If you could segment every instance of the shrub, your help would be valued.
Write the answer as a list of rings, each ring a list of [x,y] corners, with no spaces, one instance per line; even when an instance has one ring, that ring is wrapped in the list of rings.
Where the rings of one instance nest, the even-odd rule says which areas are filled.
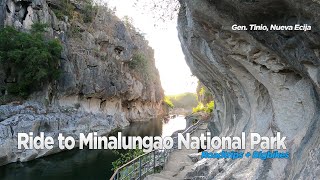
[[[204,87],[201,87],[200,92],[199,90],[199,95],[204,95],[206,92]]]
[[[197,95],[198,101],[204,103],[208,103],[213,100],[213,97],[208,88],[203,85],[200,81],[198,81],[197,90]]]
[[[214,108],[214,101],[210,101],[207,105],[206,103],[206,107],[205,112],[210,113],[212,113]]]
[[[81,28],[76,25],[75,23],[71,23],[71,25],[68,31],[68,35],[71,37],[76,38],[81,38]]]
[[[58,19],[60,20],[64,20],[65,15],[66,16],[71,17],[73,12],[75,8],[74,7],[71,3],[70,0],[60,0],[56,7],[53,7],[52,10],[55,14]]]
[[[211,101],[205,105],[202,104],[204,103],[199,102],[197,106],[198,107],[193,108],[193,113],[200,112],[212,113],[214,108],[214,101]]]
[[[122,20],[125,26],[129,29],[134,29],[133,24],[132,26],[133,22],[131,21],[133,21],[131,17],[130,19],[130,17],[126,15],[127,16],[124,16]]]
[[[25,98],[34,91],[39,89],[46,83],[57,79],[60,74],[58,67],[62,49],[60,42],[56,39],[52,40],[46,40],[43,33],[46,26],[42,24],[34,24],[30,34],[24,32],[20,32],[11,27],[6,27],[0,30],[0,62],[5,74],[7,80],[5,89],[7,90],[9,94]]]
[[[136,70],[146,71],[148,67],[148,61],[145,57],[145,56],[139,53],[138,54],[134,54],[131,61],[129,63],[129,68]]]
[[[82,18],[84,23],[88,23],[92,22],[95,16],[97,11],[97,7],[93,5],[92,1],[90,0],[86,0],[84,6],[82,12],[81,10]]]
[[[113,168],[112,170],[115,170],[120,167],[124,164],[143,154],[144,154],[142,149],[129,149],[131,150],[126,150],[126,151],[122,153],[118,151],[113,151],[115,154],[121,156],[118,159],[112,162]]]
[[[152,73],[152,66],[149,61],[144,55],[140,53],[137,53],[133,55],[132,59],[128,64],[129,68],[136,71],[140,73],[144,79],[150,82],[152,82],[156,79],[156,75],[153,71]]]
[[[85,0],[81,3],[82,5],[81,9],[80,10],[76,10],[75,6],[71,2],[70,0],[60,0],[57,5],[52,7],[52,11],[55,13],[56,17],[60,20],[64,20],[64,17],[67,16],[71,19],[78,18],[80,17],[82,19],[78,19],[86,23],[92,22],[92,21],[95,16],[97,11],[97,7],[93,4],[92,0]],[[78,16],[79,12],[81,14]]]
[[[197,106],[194,108],[193,109],[193,113],[204,111],[205,107],[204,106],[200,101]]]
[[[166,96],[164,99],[165,104],[170,108],[174,108],[174,104],[172,102],[169,97]]]

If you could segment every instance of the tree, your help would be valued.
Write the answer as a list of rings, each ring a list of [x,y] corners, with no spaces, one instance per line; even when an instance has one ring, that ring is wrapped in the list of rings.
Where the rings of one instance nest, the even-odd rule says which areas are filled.
[[[33,92],[40,89],[46,83],[51,82],[59,77],[60,73],[58,67],[62,49],[61,43],[56,39],[50,40],[46,40],[44,34],[46,25],[41,24],[34,24],[32,27],[31,33],[20,32],[11,27],[6,27],[0,30],[0,63],[2,68],[5,73],[5,87],[0,87],[6,89],[9,94],[25,98]]]

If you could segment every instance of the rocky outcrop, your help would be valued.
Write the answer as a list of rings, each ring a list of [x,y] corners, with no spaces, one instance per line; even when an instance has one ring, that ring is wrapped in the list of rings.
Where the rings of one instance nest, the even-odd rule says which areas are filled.
[[[5,1],[0,1],[0,11],[1,9],[0,14],[0,27],[3,27],[4,23],[5,13]]]
[[[266,136],[274,136],[276,132],[280,132],[287,137],[286,142],[290,156],[289,160],[270,159],[265,161],[247,158],[239,160],[202,160],[197,163],[192,172],[188,174],[187,179],[304,179],[317,179],[320,170],[318,166],[320,154],[319,149],[319,87],[319,56],[320,38],[319,31],[320,5],[318,1],[287,0],[275,1],[245,1],[223,0],[219,1],[207,0],[180,0],[181,5],[179,17],[179,36],[188,64],[195,75],[210,89],[214,96],[215,104],[214,116],[211,121],[209,128],[214,135],[225,136],[239,135],[243,131],[248,133],[256,132]],[[250,23],[271,25],[270,24],[290,25],[295,24],[307,24],[312,25],[312,31],[231,31],[232,24],[249,25]]]
[[[87,22],[80,18],[84,1],[70,1],[75,12],[67,12],[74,17],[63,16],[58,19],[55,13],[60,11],[54,11],[62,1],[30,0],[1,0],[0,7],[6,11],[0,10],[0,25],[12,26],[22,31],[29,31],[33,23],[43,23],[48,24],[47,33],[48,38],[58,38],[64,46],[61,58],[61,65],[62,74],[59,80],[45,86],[43,91],[32,94],[27,101],[17,101],[0,106],[0,165],[18,161],[26,161],[61,151],[56,148],[50,151],[22,150],[17,150],[17,132],[34,132],[35,135],[43,131],[47,135],[55,137],[60,133],[73,136],[77,139],[80,132],[85,133],[96,131],[100,134],[107,134],[113,129],[126,126],[129,122],[149,120],[164,113],[162,107],[163,92],[160,82],[158,71],[155,67],[153,50],[148,46],[148,42],[135,29],[120,21],[111,11],[104,7],[97,8],[91,21]],[[140,65],[134,64],[144,62],[144,69],[139,69]],[[2,91],[0,97],[6,94]]]
[[[105,135],[117,127],[122,127],[128,125],[128,123],[124,118],[120,121],[121,117],[116,117],[103,113],[88,113],[74,107],[46,108],[40,103],[27,101],[29,102],[19,105],[5,105],[1,106],[0,123],[0,145],[1,143],[0,152],[0,165],[4,165],[13,162],[21,161],[22,162],[28,161],[37,158],[62,151],[55,145],[53,149],[49,150],[46,149],[42,150],[20,150],[17,146],[17,133],[26,133],[33,132],[35,136],[41,132],[45,132],[45,135],[53,137],[57,141],[58,134],[62,133],[66,136],[73,136],[77,142],[79,139],[79,134],[84,133],[97,132],[101,135]]]
[[[213,102],[213,98],[211,93],[206,86],[204,86],[199,80],[196,91],[197,95],[197,98],[198,102],[199,102],[205,105],[211,102],[212,100]]]

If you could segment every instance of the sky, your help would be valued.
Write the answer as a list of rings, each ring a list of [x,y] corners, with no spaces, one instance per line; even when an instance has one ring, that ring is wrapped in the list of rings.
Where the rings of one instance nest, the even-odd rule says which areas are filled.
[[[134,6],[134,0],[102,0],[107,3],[109,8],[112,9],[116,8],[116,14],[119,18],[123,18],[125,16],[129,16],[132,20],[133,25],[137,28],[142,31],[148,41],[150,46],[155,50],[155,56],[156,66],[159,71],[160,75],[161,83],[166,95],[171,95],[178,94],[186,92],[195,92],[197,84],[197,78],[193,76],[190,70],[185,61],[178,37],[177,27],[176,20],[169,21],[159,27],[154,25],[157,23],[150,11],[144,11]],[[149,0],[140,0],[139,3],[149,3]]]

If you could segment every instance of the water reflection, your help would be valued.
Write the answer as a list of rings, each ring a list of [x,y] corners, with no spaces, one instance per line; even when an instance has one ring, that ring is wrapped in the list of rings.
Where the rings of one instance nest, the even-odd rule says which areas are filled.
[[[48,180],[65,179],[89,180],[106,179],[112,175],[112,166],[111,162],[119,158],[110,150],[78,150],[73,150],[60,153],[39,159],[24,163],[13,163],[6,166],[0,167],[0,180],[40,180],[44,179]],[[170,120],[165,124],[161,119],[156,119],[148,122],[134,123],[122,131],[124,135],[129,136],[170,136],[175,131],[180,130],[185,128],[186,122],[182,116],[180,116]]]
[[[138,135],[143,137],[146,136],[160,136],[162,132],[163,126],[163,124],[162,119],[154,119],[154,120],[147,122],[139,122],[133,123],[127,128],[122,131],[123,135],[128,136],[136,136]]]
[[[48,180],[61,179],[105,179],[110,176],[112,166],[111,162],[118,158],[109,150],[72,150],[61,153],[47,157],[39,159],[25,163],[14,163],[4,167],[0,169],[0,179],[17,180],[37,180],[44,179]]]

